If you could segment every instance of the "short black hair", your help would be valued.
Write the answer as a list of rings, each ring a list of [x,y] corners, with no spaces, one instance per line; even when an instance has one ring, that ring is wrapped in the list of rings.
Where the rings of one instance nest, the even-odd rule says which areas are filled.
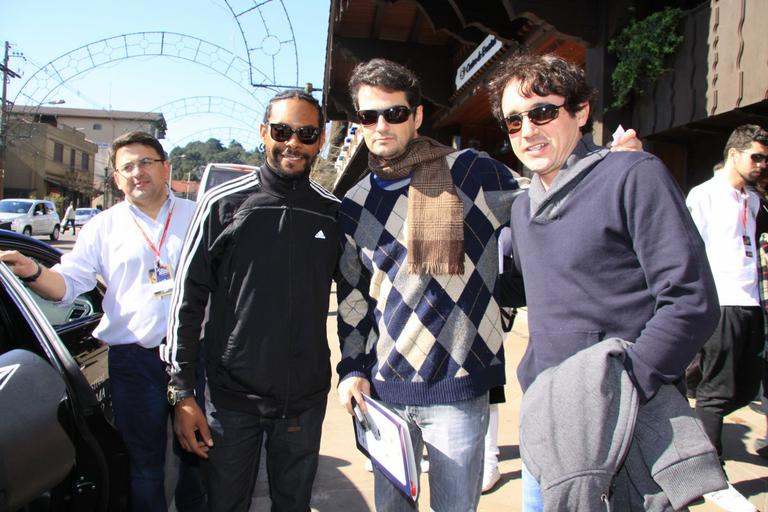
[[[742,151],[750,148],[753,141],[768,147],[768,131],[757,125],[751,124],[746,124],[737,127],[730,135],[724,149],[724,159],[728,159],[728,154],[730,149],[734,149]]]
[[[150,147],[155,150],[162,161],[166,160],[167,156],[163,147],[157,138],[146,132],[140,131],[131,131],[125,133],[114,139],[109,149],[109,160],[114,170],[116,153],[122,147],[133,144],[140,144]]]
[[[589,103],[590,109],[586,124],[580,128],[583,134],[592,132],[592,107],[597,93],[587,82],[584,69],[554,54],[539,55],[530,53],[528,50],[522,49],[502,61],[494,71],[487,86],[493,114],[501,125],[504,126],[504,116],[501,106],[502,94],[511,80],[518,80],[521,84],[521,93],[527,97],[535,94],[539,96],[557,95],[565,98],[564,109],[573,116],[582,109],[583,103]]]
[[[353,70],[348,84],[352,102],[356,111],[358,107],[357,94],[361,86],[366,85],[379,88],[389,92],[405,92],[410,108],[421,105],[421,89],[420,82],[415,73],[405,66],[386,59],[377,58],[366,62],[358,64]]]
[[[319,102],[315,97],[303,90],[299,89],[290,89],[277,94],[270,99],[267,105],[264,116],[263,124],[268,124],[271,113],[272,105],[276,102],[289,99],[296,99],[308,102],[315,107],[318,113],[318,126],[322,131],[324,123],[324,118],[322,108]]]

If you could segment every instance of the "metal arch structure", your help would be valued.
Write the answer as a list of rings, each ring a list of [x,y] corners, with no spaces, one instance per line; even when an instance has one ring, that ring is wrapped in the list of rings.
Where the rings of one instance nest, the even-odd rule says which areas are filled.
[[[60,56],[41,67],[24,83],[15,96],[14,103],[18,104],[19,98],[24,97],[35,103],[25,112],[30,113],[36,112],[54,90],[69,80],[95,68],[126,59],[142,57],[163,56],[193,62],[204,66],[225,77],[240,87],[253,97],[259,104],[264,106],[257,94],[260,90],[251,87],[251,77],[254,71],[249,62],[222,47],[195,37],[173,32],[138,32],[111,37],[87,44]],[[272,78],[261,71],[261,78],[267,83]],[[278,88],[265,83],[265,87]]]
[[[172,141],[166,138],[175,147],[181,147],[192,141],[199,141],[204,142],[211,138],[216,138],[226,146],[230,141],[235,140],[239,143],[246,149],[250,151],[256,150],[262,141],[258,130],[239,128],[241,127],[223,126],[203,129],[185,136],[178,140]]]
[[[260,124],[263,114],[247,105],[221,96],[191,96],[172,101],[159,106],[148,112],[146,117],[148,120],[152,113],[162,113],[165,120],[172,120],[198,114],[218,114],[243,123],[247,126]]]
[[[243,40],[251,73],[250,80],[251,85],[255,87],[273,86],[282,81],[289,82],[289,85],[282,85],[276,87],[298,87],[299,71],[297,46],[291,20],[283,0],[224,0],[240,30]],[[259,52],[271,60],[272,66],[271,82],[263,83],[259,77],[253,75],[253,56]],[[284,48],[289,52],[293,50],[293,79],[280,77],[277,73],[276,59],[279,55],[285,67],[286,63]],[[246,34],[260,35],[261,39],[255,47],[251,45]],[[282,22],[287,22],[287,27],[282,27]],[[269,8],[280,5],[275,9]]]

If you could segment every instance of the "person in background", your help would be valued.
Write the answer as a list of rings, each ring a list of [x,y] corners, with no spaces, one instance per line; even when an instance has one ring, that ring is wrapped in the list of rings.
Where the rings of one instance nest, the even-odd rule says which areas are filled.
[[[110,160],[116,185],[125,195],[125,200],[95,217],[83,226],[71,252],[63,255],[59,264],[49,269],[14,251],[0,252],[0,258],[38,294],[46,299],[68,303],[97,285],[97,275],[102,277],[106,285],[103,303],[104,316],[92,335],[109,346],[108,361],[109,379],[115,423],[127,447],[130,466],[131,510],[138,512],[168,512],[165,494],[165,462],[168,418],[171,410],[166,397],[168,377],[158,353],[158,347],[165,334],[175,273],[187,229],[194,213],[195,203],[174,197],[167,187],[170,166],[160,141],[148,133],[134,131],[123,134],[112,142],[110,149]],[[178,479],[175,489],[175,507],[181,512],[206,510],[206,498],[197,458],[175,448],[181,454]]]
[[[75,220],[76,216],[74,207],[72,202],[70,202],[67,207],[64,214],[65,223],[63,228],[63,232],[67,230],[70,225],[74,236],[75,233]]]
[[[764,329],[765,311],[761,304],[759,285],[759,257],[756,221],[761,199],[753,189],[768,163],[768,132],[757,125],[741,125],[731,133],[724,149],[724,166],[710,180],[691,189],[687,198],[688,207],[704,242],[715,279],[720,305],[720,319],[717,327],[700,352],[700,364],[701,379],[696,388],[696,411],[719,456],[723,459],[722,434],[723,417],[748,404],[757,394],[763,374],[764,361],[762,357],[766,339]]]

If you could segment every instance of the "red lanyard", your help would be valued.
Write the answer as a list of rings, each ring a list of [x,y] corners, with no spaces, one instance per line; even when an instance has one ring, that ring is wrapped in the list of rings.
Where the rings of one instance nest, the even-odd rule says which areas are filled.
[[[158,261],[162,260],[160,251],[164,242],[169,226],[175,206],[175,203],[171,208],[167,217],[162,235],[158,247],[153,243],[141,227],[136,219],[133,215],[131,216],[134,222],[141,233],[147,242],[153,252],[157,257]]]
[[[748,215],[748,194],[744,193],[739,193],[743,198],[743,211],[741,216],[741,220],[743,227],[743,232],[746,234]]]

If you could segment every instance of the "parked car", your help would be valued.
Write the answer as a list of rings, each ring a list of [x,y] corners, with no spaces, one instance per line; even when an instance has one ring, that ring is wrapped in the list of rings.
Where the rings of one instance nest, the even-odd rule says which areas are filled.
[[[57,240],[60,234],[60,219],[52,201],[32,199],[1,199],[0,204],[0,228],[7,229],[30,236],[35,235],[48,235],[52,241]]]
[[[0,263],[0,409],[3,418],[0,427],[0,510],[68,511],[79,512],[128,510],[129,483],[127,451],[112,422],[111,403],[108,382],[107,347],[91,335],[102,316],[103,287],[99,286],[80,296],[71,305],[61,305],[41,298],[19,280],[4,263]],[[8,231],[0,231],[0,250],[15,249],[49,267],[59,261],[61,253],[42,241]]]
[[[77,208],[75,211],[75,223],[76,227],[80,227],[91,219],[101,211],[95,208]]]
[[[244,164],[218,163],[209,163],[206,167],[201,178],[200,185],[197,192],[197,196],[198,200],[203,197],[204,193],[211,188],[258,169],[258,167]]]

